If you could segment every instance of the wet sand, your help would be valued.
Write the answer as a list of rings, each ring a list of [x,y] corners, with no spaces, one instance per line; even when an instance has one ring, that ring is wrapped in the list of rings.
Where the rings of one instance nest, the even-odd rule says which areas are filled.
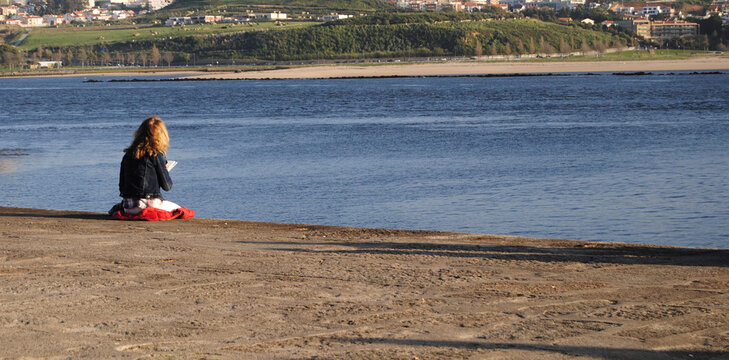
[[[112,221],[103,214],[0,207],[0,358],[188,358],[237,359],[241,358],[410,359],[492,358],[497,359],[727,359],[729,352],[729,250],[694,249],[485,235],[266,223],[210,219],[195,219],[153,223]]]

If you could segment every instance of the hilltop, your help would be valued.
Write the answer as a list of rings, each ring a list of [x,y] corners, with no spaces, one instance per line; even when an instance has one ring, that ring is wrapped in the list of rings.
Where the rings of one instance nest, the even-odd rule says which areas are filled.
[[[305,15],[309,14],[318,15],[328,14],[334,12],[359,13],[369,13],[391,9],[395,7],[379,0],[252,0],[176,0],[166,7],[152,14],[155,18],[162,19],[168,16],[182,16],[194,14],[219,14],[255,12],[262,11],[280,11],[292,14]]]

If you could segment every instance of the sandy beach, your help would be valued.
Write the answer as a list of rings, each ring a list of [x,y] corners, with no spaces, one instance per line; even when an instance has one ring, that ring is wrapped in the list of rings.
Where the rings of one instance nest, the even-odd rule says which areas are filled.
[[[175,68],[167,69],[161,68],[154,71],[120,71],[114,68],[90,71],[80,71],[55,74],[51,73],[27,73],[15,76],[4,75],[5,78],[32,77],[140,77],[150,78],[171,77],[182,79],[194,79],[207,80],[222,79],[226,80],[285,79],[365,78],[374,77],[443,76],[502,74],[535,74],[601,72],[697,71],[718,71],[729,70],[729,57],[710,56],[712,57],[697,57],[680,60],[605,61],[556,61],[534,62],[519,61],[499,62],[456,61],[433,63],[415,63],[399,64],[395,63],[356,65],[333,64],[329,65],[286,66],[273,70],[237,70],[230,68],[210,68],[204,71]]]
[[[210,219],[196,219],[161,222],[125,222],[108,220],[105,214],[0,207],[0,358],[203,358],[442,359],[465,358],[510,359],[729,359],[729,250],[695,249],[469,234],[266,223]]]
[[[468,75],[497,74],[533,74],[587,72],[618,72],[679,71],[690,70],[697,71],[720,70],[729,70],[729,57],[699,57],[682,60],[620,61],[528,62],[462,62],[373,65],[362,66],[344,65],[329,65],[258,71],[194,74],[182,78],[209,79],[298,79],[321,78],[340,78],[414,76],[445,76]]]

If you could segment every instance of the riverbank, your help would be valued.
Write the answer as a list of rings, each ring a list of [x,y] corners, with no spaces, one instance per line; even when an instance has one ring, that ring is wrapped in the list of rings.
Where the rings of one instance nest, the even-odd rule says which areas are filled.
[[[597,359],[708,359],[729,357],[729,270],[726,250],[677,248],[486,235],[265,223],[211,219],[197,219],[163,222],[127,222],[107,220],[105,214],[10,208],[0,208],[0,343],[4,344],[2,357],[77,357],[282,358],[518,358],[560,359],[574,356]]]
[[[437,63],[421,63],[397,65],[392,64],[359,66],[347,65],[331,65],[232,73],[210,73],[190,75],[184,78],[207,79],[305,79],[338,78],[395,77],[420,76],[443,76],[501,74],[535,74],[589,72],[625,72],[729,70],[729,57],[703,57],[681,60],[621,61],[591,61],[515,62],[459,62]]]
[[[374,63],[359,65],[336,64],[320,65],[295,65],[277,66],[274,70],[269,66],[263,69],[253,68],[215,67],[204,69],[197,68],[189,70],[183,68],[159,69],[140,71],[133,71],[118,69],[96,69],[92,71],[77,71],[30,73],[19,74],[14,76],[4,75],[5,78],[30,77],[133,77],[213,80],[218,79],[226,80],[247,79],[309,79],[431,76],[484,75],[495,74],[538,74],[594,72],[639,72],[662,71],[718,71],[729,70],[729,56],[705,56],[671,60],[587,61],[560,60],[491,62],[475,61],[455,61],[432,63]]]

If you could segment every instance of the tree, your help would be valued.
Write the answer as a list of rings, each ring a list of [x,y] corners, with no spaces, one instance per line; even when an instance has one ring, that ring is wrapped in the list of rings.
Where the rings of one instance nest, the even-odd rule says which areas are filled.
[[[543,37],[540,37],[539,44],[540,52],[541,52],[548,55],[554,53],[554,49],[550,44],[545,41]]]
[[[597,52],[597,56],[600,57],[605,52],[607,47],[603,42],[598,40],[594,43],[594,47]]]
[[[136,62],[136,55],[132,53],[127,53],[126,55],[127,63],[133,66]]]
[[[480,41],[477,37],[475,40],[474,53],[475,56],[482,56],[483,51],[481,42]]]
[[[708,50],[710,44],[708,35],[704,34],[703,34],[696,36],[696,46],[704,50]]]
[[[145,54],[144,52],[139,54],[139,60],[142,66],[146,66],[148,61],[148,57],[146,53]]]
[[[172,66],[171,65],[171,63],[174,58],[174,54],[169,52],[165,52],[162,56],[163,60],[166,62],[168,67]]]
[[[19,53],[15,47],[8,45],[4,44],[0,44],[0,64],[10,67],[12,71],[12,67],[19,64],[18,57]]]
[[[714,14],[708,18],[699,21],[700,30],[700,34],[708,35],[709,39],[706,40],[707,46],[711,45],[715,46],[721,42],[721,37],[723,22],[722,18],[718,14]]]
[[[188,65],[191,58],[190,54],[186,53],[182,53],[177,55],[178,61],[186,62],[184,63],[187,65]]]
[[[581,51],[583,56],[592,51],[592,50],[586,39],[583,38],[582,40],[581,47]]]
[[[491,49],[490,51],[490,55],[493,56],[497,55],[498,53],[497,46],[496,48],[496,43],[492,43]]]
[[[535,43],[534,38],[530,38],[528,45],[529,53],[532,54],[536,53],[537,51]]]
[[[88,55],[84,49],[80,49],[77,55],[77,60],[81,61],[82,67],[85,66],[88,59]]]
[[[111,61],[111,57],[109,53],[105,51],[101,53],[100,60],[101,61],[103,66],[107,66]]]
[[[563,55],[567,55],[572,52],[572,47],[567,43],[563,37],[561,39],[560,37],[559,52]]]
[[[507,41],[504,47],[504,54],[506,55],[510,55],[512,54],[512,50],[511,43],[508,41]]]
[[[517,47],[516,51],[518,55],[524,54],[525,53],[525,49],[523,41],[520,38],[517,43]]]
[[[151,52],[151,61],[152,65],[156,66],[159,64],[161,57],[161,55],[156,45],[153,45]]]
[[[72,66],[73,62],[74,56],[73,52],[69,49],[67,53],[65,58],[66,66]]]

